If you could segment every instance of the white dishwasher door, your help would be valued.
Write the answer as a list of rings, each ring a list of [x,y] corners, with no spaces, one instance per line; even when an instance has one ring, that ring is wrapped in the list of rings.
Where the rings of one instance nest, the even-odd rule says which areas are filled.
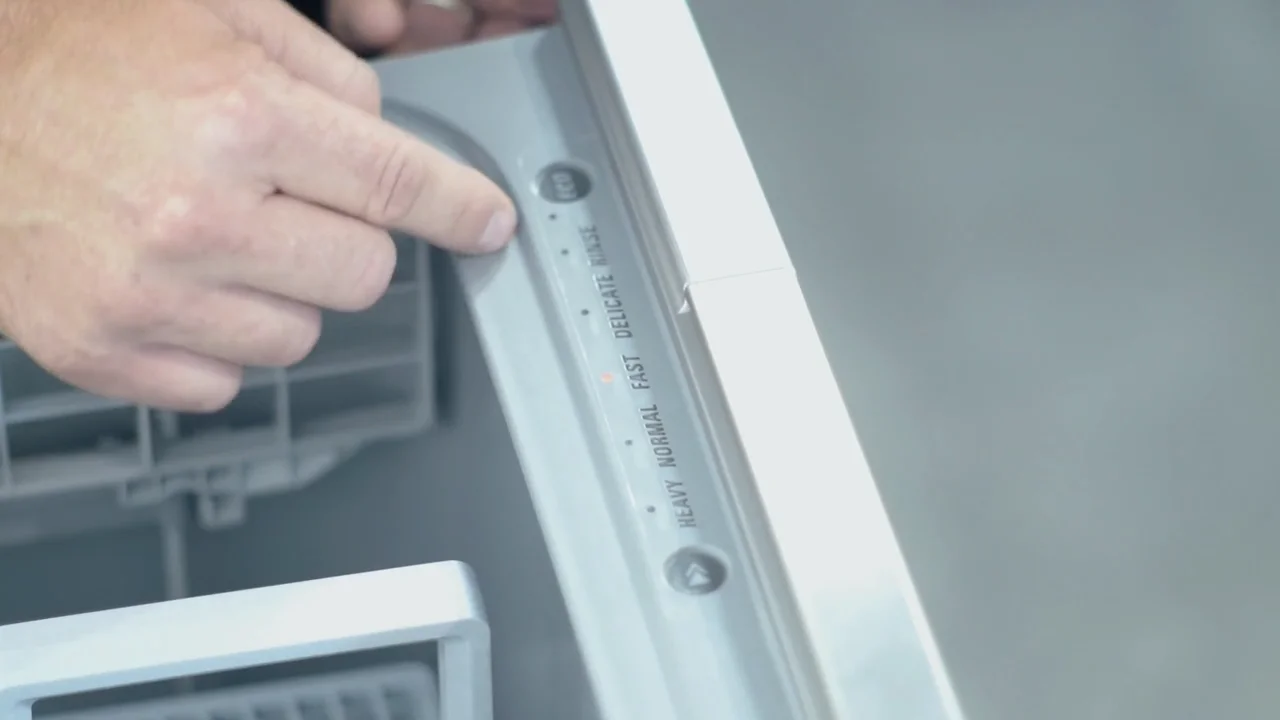
[[[943,720],[960,715],[891,529],[785,250],[688,11],[680,0],[637,3],[601,0],[564,5],[562,27],[437,55],[381,64],[386,116],[499,181],[520,207],[523,228],[516,242],[502,253],[458,261],[461,278],[600,707],[609,718]]]

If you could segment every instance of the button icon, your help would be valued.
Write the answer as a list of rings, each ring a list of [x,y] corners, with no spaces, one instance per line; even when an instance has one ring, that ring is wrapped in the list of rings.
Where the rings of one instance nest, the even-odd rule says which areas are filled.
[[[592,186],[590,176],[578,166],[562,161],[548,166],[539,175],[536,189],[542,198],[550,202],[562,204],[575,202],[584,198],[591,192]]]
[[[672,554],[665,563],[665,571],[668,582],[676,591],[692,595],[703,595],[712,593],[719,589],[727,579],[727,566],[714,554],[698,547],[685,547]]]

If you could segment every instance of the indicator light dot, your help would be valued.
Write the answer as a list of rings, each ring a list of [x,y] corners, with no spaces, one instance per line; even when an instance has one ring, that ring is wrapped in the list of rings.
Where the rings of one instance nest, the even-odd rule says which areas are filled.
[[[601,374],[600,378],[603,383],[613,383],[614,377],[612,373],[605,372]]]

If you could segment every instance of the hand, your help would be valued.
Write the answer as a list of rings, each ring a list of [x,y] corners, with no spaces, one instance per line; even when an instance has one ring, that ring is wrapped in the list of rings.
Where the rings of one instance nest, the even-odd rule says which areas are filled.
[[[400,229],[457,251],[488,251],[500,248],[511,237],[516,219],[511,201],[486,179],[380,120],[377,81],[369,67],[279,0],[4,0],[0,11],[0,243],[0,329],[52,373],[95,393],[171,409],[205,411],[221,408],[238,393],[243,366],[289,366],[310,353],[320,330],[320,307],[352,312],[368,307],[385,293],[396,256],[385,227]]]
[[[548,23],[556,17],[557,0],[329,0],[328,25],[335,36],[353,48],[364,51],[396,54],[419,52],[473,40],[500,36]]]

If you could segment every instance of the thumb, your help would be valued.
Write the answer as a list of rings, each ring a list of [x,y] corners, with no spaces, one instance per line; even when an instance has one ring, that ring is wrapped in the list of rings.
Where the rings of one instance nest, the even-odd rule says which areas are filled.
[[[380,100],[377,80],[371,68],[296,10],[281,0],[205,0],[204,5],[243,38],[262,47],[270,57],[293,76],[318,88],[336,98],[374,114],[380,114]],[[335,4],[341,3],[360,5],[359,0],[334,0]],[[380,5],[384,0],[369,0],[368,6]]]
[[[347,46],[363,51],[380,51],[393,44],[402,37],[406,26],[404,0],[329,0],[327,20],[330,31]]]
[[[401,39],[387,50],[394,54],[417,53],[437,48],[460,44],[466,41],[472,33],[473,13],[468,5],[460,5],[455,8],[444,7],[442,0],[431,2],[411,1],[406,10],[406,30]]]

